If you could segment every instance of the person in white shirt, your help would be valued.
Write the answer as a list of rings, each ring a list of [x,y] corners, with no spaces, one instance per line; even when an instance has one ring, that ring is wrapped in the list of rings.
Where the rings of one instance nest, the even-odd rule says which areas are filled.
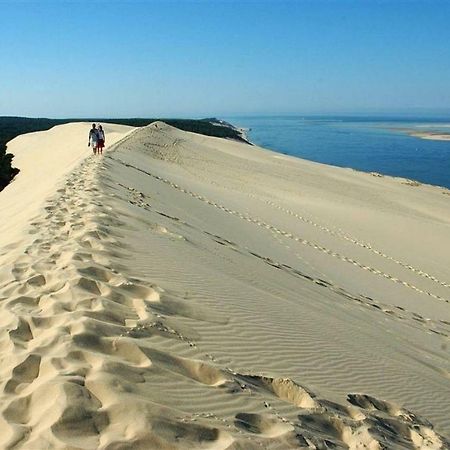
[[[97,147],[99,138],[98,135],[98,131],[96,128],[96,123],[92,124],[92,128],[90,129],[89,136],[88,146],[92,146],[93,152],[95,155],[97,152]]]

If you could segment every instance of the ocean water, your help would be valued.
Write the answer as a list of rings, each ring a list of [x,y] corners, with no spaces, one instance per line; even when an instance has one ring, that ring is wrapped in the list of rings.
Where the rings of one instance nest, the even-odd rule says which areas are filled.
[[[287,116],[233,117],[224,118],[234,125],[250,129],[248,136],[251,141],[258,145],[282,153],[310,160],[342,167],[348,167],[362,171],[373,172],[416,180],[421,182],[450,188],[450,141],[441,141],[427,140],[407,135],[406,129],[420,132],[429,131],[450,133],[450,117],[421,118],[389,117]]]

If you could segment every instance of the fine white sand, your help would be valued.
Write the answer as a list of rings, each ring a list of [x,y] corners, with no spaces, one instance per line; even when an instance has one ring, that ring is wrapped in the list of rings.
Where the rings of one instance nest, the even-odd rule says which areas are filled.
[[[90,124],[70,124],[17,138],[8,146],[22,172],[0,195],[0,449],[287,449],[292,448],[449,449],[450,421],[450,191],[405,180],[317,164],[236,142],[182,132],[159,122],[138,130],[112,125],[106,128],[108,143],[104,156],[90,156],[86,137]]]
[[[0,204],[3,219],[9,218],[0,222],[0,248],[11,243],[24,236],[24,229],[32,217],[37,214],[46,198],[55,193],[55,186],[62,180],[85,158],[92,153],[91,147],[87,147],[89,130],[92,124],[80,122],[62,125],[43,132],[36,132],[18,136],[8,143],[8,152],[14,154],[13,166],[20,168],[20,175],[1,193]],[[107,144],[112,145],[135,128],[119,125],[105,124],[104,129],[108,137]]]

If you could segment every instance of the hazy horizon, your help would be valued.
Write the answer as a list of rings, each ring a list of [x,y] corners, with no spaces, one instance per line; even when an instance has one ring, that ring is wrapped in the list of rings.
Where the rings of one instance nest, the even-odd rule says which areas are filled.
[[[316,117],[365,117],[374,118],[378,117],[419,118],[441,118],[446,120],[450,120],[450,109],[435,110],[419,109],[382,111],[375,110],[373,111],[309,111],[305,111],[282,113],[269,112],[253,113],[242,113],[236,112],[223,114],[211,113],[205,113],[174,115],[113,115],[115,116],[85,115],[72,116],[66,115],[55,116],[33,115],[0,114],[0,118],[5,117],[18,117],[23,118],[38,119],[42,118],[59,120],[74,119],[129,119],[163,118],[196,119],[214,118],[223,119],[237,117]]]

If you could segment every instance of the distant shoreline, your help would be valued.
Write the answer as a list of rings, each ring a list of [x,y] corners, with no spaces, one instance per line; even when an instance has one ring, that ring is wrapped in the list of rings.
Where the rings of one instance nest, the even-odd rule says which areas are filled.
[[[405,128],[389,128],[392,130],[402,132],[410,136],[428,140],[446,141],[450,141],[450,133],[437,132],[429,131],[418,131],[413,129]]]
[[[423,139],[433,140],[446,141],[450,141],[450,134],[448,133],[444,133],[424,132],[410,132],[409,135],[415,137]]]
[[[251,129],[238,126],[236,126],[229,122],[221,119],[213,118],[207,118],[201,120],[206,121],[216,126],[223,127],[227,128],[235,132],[239,135],[239,139],[235,139],[244,141],[250,145],[254,145],[249,139],[247,133]]]

